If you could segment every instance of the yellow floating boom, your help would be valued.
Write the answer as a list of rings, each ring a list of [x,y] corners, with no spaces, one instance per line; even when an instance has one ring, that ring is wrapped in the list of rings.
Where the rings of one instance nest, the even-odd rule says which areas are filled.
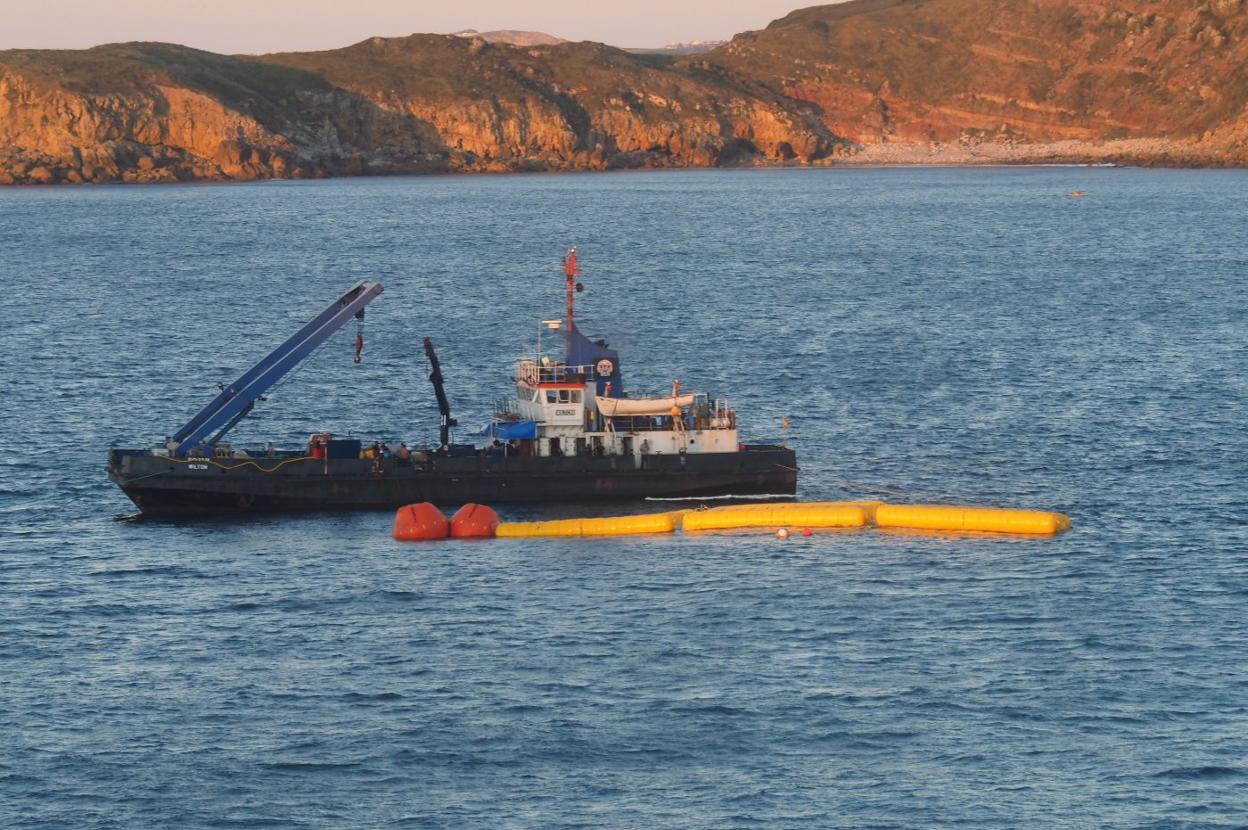
[[[945,505],[897,505],[883,504],[875,509],[875,523],[878,527],[952,531],[971,531],[1039,535],[1051,535],[1071,528],[1070,519],[1063,514],[1053,512]]]
[[[847,506],[866,507],[878,506],[884,502],[877,500],[853,500],[846,501],[799,502],[795,501],[775,502],[758,502],[727,505],[709,508],[706,510],[715,511],[726,511],[772,509],[781,507],[808,508],[845,507]]]
[[[670,533],[678,526],[687,531],[751,528],[860,528],[872,526],[894,529],[985,532],[1032,535],[1052,535],[1071,528],[1070,519],[1062,513],[951,505],[893,505],[875,501],[791,503],[765,503],[627,516],[499,524],[496,536],[507,538],[613,536]]]
[[[524,523],[500,523],[495,536],[509,538],[554,537],[613,536],[670,533],[674,531],[678,518],[671,513],[665,513],[603,518],[586,518]]]
[[[726,508],[691,512],[683,518],[682,527],[685,531],[758,527],[796,526],[811,528],[860,528],[870,524],[870,514],[862,504],[839,504],[822,505],[784,504],[753,505],[737,510]]]
[[[851,501],[795,502],[765,502],[745,504],[730,505],[708,508],[712,512],[768,510],[779,508],[794,508],[809,509],[855,507],[859,507],[866,511],[867,517],[867,524],[873,524],[875,508],[884,503],[878,500],[855,500]]]

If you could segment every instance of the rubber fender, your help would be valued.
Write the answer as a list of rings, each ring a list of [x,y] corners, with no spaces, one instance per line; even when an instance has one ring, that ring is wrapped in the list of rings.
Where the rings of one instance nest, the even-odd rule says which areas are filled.
[[[426,502],[399,508],[395,516],[392,534],[394,539],[401,541],[421,541],[447,538],[449,533],[449,524],[444,514],[433,504]]]
[[[490,507],[473,503],[469,503],[462,506],[452,517],[450,521],[450,536],[454,538],[490,538],[494,536],[500,523],[499,515]]]
[[[523,523],[502,523],[498,525],[496,536],[504,538],[599,536],[635,535],[657,533],[672,533],[677,523],[670,513],[603,518],[572,519],[552,521]]]
[[[693,512],[684,517],[682,526],[685,531],[761,527],[796,526],[803,527],[834,527],[853,528],[864,527],[869,524],[868,512],[862,505],[842,504],[833,506],[797,505],[774,505],[768,509],[758,506],[741,510],[713,510]]]
[[[884,528],[902,528],[930,530],[994,532],[1012,534],[1051,535],[1071,528],[1070,519],[1063,514],[1052,512],[949,505],[886,505],[877,508],[875,518],[877,526]]]

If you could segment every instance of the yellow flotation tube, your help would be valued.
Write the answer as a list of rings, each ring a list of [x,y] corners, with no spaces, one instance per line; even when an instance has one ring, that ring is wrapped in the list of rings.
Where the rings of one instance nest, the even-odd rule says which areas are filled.
[[[600,518],[584,518],[538,522],[516,523],[500,523],[495,536],[507,538],[554,537],[612,536],[670,533],[676,528],[677,517],[670,513]]]
[[[827,504],[789,504],[751,505],[740,509],[724,508],[691,512],[684,516],[682,523],[683,530],[688,531],[764,527],[793,526],[811,528],[860,528],[870,524],[870,516],[867,509],[862,504],[831,503]]]
[[[765,502],[746,504],[731,505],[709,508],[710,511],[726,512],[748,510],[769,510],[779,508],[790,508],[813,509],[852,507],[861,507],[867,514],[868,524],[872,524],[874,520],[874,510],[884,502],[877,500],[855,500],[851,501],[795,502]]]
[[[954,531],[969,531],[1037,535],[1051,535],[1071,528],[1070,519],[1063,514],[1052,512],[949,505],[900,505],[882,504],[875,509],[875,524],[881,528],[895,528]]]
[[[1061,513],[1038,511],[951,505],[895,505],[874,501],[798,503],[789,502],[734,505],[698,510],[680,510],[654,514],[499,524],[495,535],[506,538],[618,536],[669,533],[680,527],[685,531],[720,530],[752,528],[861,528],[873,526],[886,529],[984,532],[1031,535],[1053,535],[1071,528],[1070,519]]]

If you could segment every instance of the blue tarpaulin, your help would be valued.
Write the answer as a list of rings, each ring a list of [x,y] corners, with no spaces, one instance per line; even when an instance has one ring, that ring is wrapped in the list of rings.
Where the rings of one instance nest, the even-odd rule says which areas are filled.
[[[486,425],[480,433],[490,439],[505,441],[527,439],[533,439],[537,437],[536,424],[533,420],[513,421],[494,421]]]
[[[599,342],[592,341],[583,335],[574,324],[571,331],[566,334],[566,348],[565,361],[568,366],[593,366],[598,377],[596,394],[612,397],[622,397],[624,393],[621,367],[618,352]],[[604,376],[599,368],[603,361],[610,362],[610,371]],[[610,386],[610,391],[608,396],[607,389],[608,382]]]

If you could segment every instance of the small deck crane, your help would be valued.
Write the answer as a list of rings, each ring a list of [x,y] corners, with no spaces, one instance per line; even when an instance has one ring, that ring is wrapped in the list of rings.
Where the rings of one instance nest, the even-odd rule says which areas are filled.
[[[443,378],[440,369],[440,365],[430,338],[423,338],[424,350],[431,364],[429,378],[433,385],[440,413],[440,439],[439,448],[443,451],[447,451],[450,447],[450,429],[457,425],[457,421],[451,417],[450,405],[444,389]]]

